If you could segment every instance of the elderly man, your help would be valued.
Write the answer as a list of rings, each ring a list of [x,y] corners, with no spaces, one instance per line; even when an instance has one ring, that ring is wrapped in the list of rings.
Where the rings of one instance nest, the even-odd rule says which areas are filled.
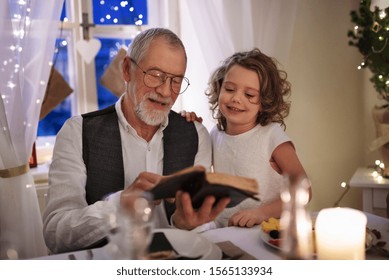
[[[44,216],[44,233],[46,244],[51,251],[56,253],[101,246],[106,241],[107,227],[106,213],[113,211],[118,204],[126,205],[127,194],[137,190],[149,190],[164,176],[193,165],[200,165],[210,169],[212,152],[210,137],[205,127],[198,122],[190,123],[170,109],[179,95],[189,87],[189,80],[184,77],[187,61],[185,49],[180,39],[168,29],[156,28],[141,32],[133,41],[123,62],[123,75],[126,85],[126,91],[114,105],[102,110],[71,118],[64,125],[57,137],[49,177],[50,190],[48,203]],[[165,201],[156,206],[156,227],[170,227],[169,223],[178,228],[190,230],[214,219],[228,204],[229,199],[223,199],[216,204],[214,197],[206,197],[200,209],[194,210],[188,194],[177,192],[174,208]],[[103,199],[109,195],[109,199]]]

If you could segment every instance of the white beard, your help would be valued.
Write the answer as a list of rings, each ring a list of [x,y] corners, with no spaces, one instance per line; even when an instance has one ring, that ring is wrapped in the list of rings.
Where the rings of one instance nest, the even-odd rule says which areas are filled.
[[[157,126],[165,122],[165,121],[168,117],[172,104],[171,98],[163,98],[159,97],[156,93],[150,93],[145,95],[144,95],[140,102],[138,103],[136,102],[135,112],[138,117],[144,122],[149,125],[153,126]],[[147,107],[146,99],[150,98],[150,97],[156,100],[166,103],[170,104],[165,111],[157,110],[153,110]]]

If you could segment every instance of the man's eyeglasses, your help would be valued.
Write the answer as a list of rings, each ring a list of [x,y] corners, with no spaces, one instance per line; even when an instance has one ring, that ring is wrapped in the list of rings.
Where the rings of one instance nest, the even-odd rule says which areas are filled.
[[[165,83],[168,78],[170,78],[170,83],[172,91],[177,94],[181,94],[187,89],[190,84],[189,79],[185,77],[179,76],[175,76],[156,69],[152,69],[145,71],[131,58],[130,59],[144,74],[144,80],[143,78],[144,83],[147,87],[154,88],[158,87]]]

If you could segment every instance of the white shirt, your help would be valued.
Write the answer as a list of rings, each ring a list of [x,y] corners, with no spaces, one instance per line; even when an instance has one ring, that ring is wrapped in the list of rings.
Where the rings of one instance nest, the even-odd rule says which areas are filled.
[[[98,201],[92,205],[88,205],[85,198],[86,168],[82,158],[82,116],[76,116],[67,120],[57,135],[52,162],[49,172],[49,182],[48,203],[44,215],[44,233],[47,246],[54,252],[63,252],[87,247],[107,236],[108,214],[114,212],[118,204],[120,192],[113,195],[113,199],[105,201]],[[125,186],[129,186],[133,182],[140,172],[145,171],[156,173],[162,175],[163,165],[163,130],[166,126],[167,122],[160,127],[149,142],[138,136],[135,130],[126,120],[121,109],[121,97],[115,105],[118,116],[122,145],[125,179]],[[210,137],[208,131],[201,123],[195,122],[198,135],[198,151],[195,158],[195,165],[202,165],[209,170],[211,165],[212,150]],[[169,227],[163,205],[156,206],[156,227]]]
[[[213,164],[215,172],[221,172],[256,179],[259,186],[259,194],[260,202],[248,199],[235,207],[231,208],[227,208],[217,217],[216,222],[218,227],[227,225],[229,217],[236,212],[243,209],[258,207],[259,205],[273,201],[279,198],[281,187],[287,182],[285,177],[274,170],[270,164],[270,160],[273,152],[280,144],[291,140],[278,123],[270,123],[269,125],[263,126],[259,124],[252,129],[244,133],[237,135],[228,135],[223,131],[219,131],[215,126],[211,131],[211,135],[213,150]]]

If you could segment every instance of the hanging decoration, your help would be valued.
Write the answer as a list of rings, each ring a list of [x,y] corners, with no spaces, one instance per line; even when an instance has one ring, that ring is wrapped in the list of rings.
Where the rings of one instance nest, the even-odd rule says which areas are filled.
[[[125,85],[124,81],[122,77],[122,72],[121,68],[122,66],[122,62],[127,53],[127,50],[122,47],[123,48],[120,48],[116,55],[104,72],[100,80],[100,84],[105,87],[118,97],[120,97],[125,91]]]
[[[42,100],[42,105],[40,113],[39,120],[41,120],[48,114],[57,106],[67,97],[74,91],[69,85],[62,75],[56,70],[54,66],[52,66],[46,90],[43,101]]]
[[[83,19],[81,25],[83,29],[83,39],[77,42],[76,44],[76,48],[78,52],[86,63],[89,64],[93,61],[99,51],[101,47],[101,42],[97,39],[94,38],[90,39],[89,36],[89,28],[95,26],[95,24],[89,23],[88,20],[88,13],[83,13]]]

